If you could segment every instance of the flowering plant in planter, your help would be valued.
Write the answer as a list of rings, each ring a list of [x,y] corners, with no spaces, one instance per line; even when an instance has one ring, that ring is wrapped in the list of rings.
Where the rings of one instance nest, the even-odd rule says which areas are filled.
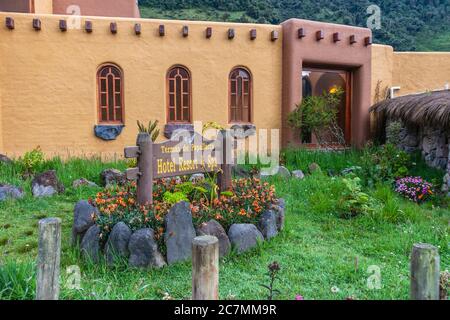
[[[430,199],[433,194],[433,185],[425,180],[421,177],[405,177],[396,180],[395,185],[395,191],[400,194],[409,199],[417,203],[421,203],[426,201]]]
[[[232,188],[216,197],[210,198],[207,188],[211,188],[215,186],[209,186],[207,181],[192,183],[184,177],[175,179],[160,179],[155,181],[153,195],[153,205],[138,205],[136,198],[136,183],[132,182],[124,186],[115,186],[98,193],[94,199],[90,199],[90,203],[98,208],[100,214],[96,219],[96,223],[100,228],[101,232],[100,236],[102,241],[106,241],[114,225],[123,221],[133,232],[142,228],[152,228],[155,232],[155,238],[162,252],[164,252],[164,218],[174,204],[179,201],[189,201],[194,225],[199,225],[212,219],[216,220],[227,230],[232,223],[257,223],[259,215],[267,209],[275,202],[275,188],[266,182],[262,183],[259,179],[242,179],[233,181]]]

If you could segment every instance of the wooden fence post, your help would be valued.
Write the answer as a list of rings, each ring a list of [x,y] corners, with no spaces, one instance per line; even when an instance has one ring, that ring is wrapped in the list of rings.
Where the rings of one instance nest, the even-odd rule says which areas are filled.
[[[59,287],[60,265],[61,237],[61,219],[57,218],[47,218],[39,221],[39,235],[38,252],[37,275],[36,300],[59,300]]]
[[[411,257],[411,283],[410,294],[412,300],[439,300],[440,265],[440,259],[437,248],[429,244],[421,244],[414,244],[413,247]]]
[[[231,188],[232,182],[231,175],[232,168],[232,164],[230,163],[231,159],[231,154],[228,154],[231,152],[232,146],[230,146],[229,136],[227,130],[221,130],[219,136],[221,140],[222,148],[222,162],[220,167],[221,171],[218,175],[217,180],[218,178],[218,183],[219,191],[222,192],[227,190]]]
[[[218,239],[213,236],[202,236],[194,238],[192,245],[192,300],[218,300],[219,296],[218,294],[219,272],[219,246]]]
[[[149,133],[139,133],[137,139],[137,146],[139,146],[138,165],[139,171],[139,175],[137,181],[137,200],[139,205],[151,204],[153,201],[153,170],[152,166],[153,164],[153,142]]]

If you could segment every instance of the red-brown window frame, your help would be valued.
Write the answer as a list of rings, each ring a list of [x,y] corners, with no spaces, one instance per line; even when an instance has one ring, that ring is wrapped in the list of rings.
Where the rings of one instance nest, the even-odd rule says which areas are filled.
[[[125,110],[124,101],[124,75],[123,71],[121,67],[114,63],[106,63],[99,66],[97,72],[97,100],[98,122],[100,124],[125,124],[125,115],[124,108]],[[120,95],[120,99],[121,107],[120,105],[121,113],[121,120],[116,120],[116,112],[114,112],[114,120],[109,120],[109,106],[107,106],[107,114],[108,120],[104,121],[102,118],[102,109],[105,109],[101,102],[101,96],[103,93],[107,93],[106,101],[109,102],[108,95],[108,86],[106,86],[107,91],[102,93],[101,88],[101,80],[104,78],[100,76],[102,72],[106,68],[114,68],[118,70],[120,74],[120,92],[118,92]],[[113,92],[114,96],[115,96],[117,94],[115,86],[116,76],[114,79]],[[117,99],[114,97],[114,104]]]
[[[243,66],[236,66],[230,71],[228,79],[228,105],[229,123],[242,124],[251,124],[253,121],[253,76],[251,71],[247,67]],[[249,91],[248,93],[249,97],[248,102],[249,100],[248,113],[248,121],[238,120],[233,120],[232,117],[231,105],[232,101],[232,92],[231,88],[232,84],[232,74],[237,70],[244,70],[249,76]]]
[[[189,124],[192,123],[192,116],[193,111],[192,104],[192,76],[190,70],[186,66],[182,65],[174,65],[167,70],[166,77],[166,97],[167,101],[166,106],[166,119],[167,123]],[[170,109],[174,108],[170,105],[170,95],[174,93],[170,93],[170,81],[175,79],[170,78],[170,73],[175,69],[183,69],[187,73],[188,77],[187,79],[188,83],[188,91],[187,93],[183,91],[183,84],[181,87],[181,102],[183,102],[183,95],[188,93],[188,101],[189,105],[188,110],[188,119],[176,120],[177,116],[176,109],[176,89],[174,85],[175,94],[174,101],[175,105],[174,110],[175,108],[175,120],[170,120]],[[183,119],[183,104],[182,106],[181,115]]]

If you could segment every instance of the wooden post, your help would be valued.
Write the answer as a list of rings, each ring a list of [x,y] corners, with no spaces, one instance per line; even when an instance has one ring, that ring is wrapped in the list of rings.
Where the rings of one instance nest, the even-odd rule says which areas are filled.
[[[222,156],[221,171],[218,175],[218,184],[220,192],[226,191],[231,188],[232,184],[231,174],[232,170],[232,163],[230,163],[232,158],[230,153],[232,152],[232,146],[230,145],[231,141],[229,141],[231,138],[226,130],[221,130],[219,134],[219,138],[222,139]]]
[[[153,142],[149,133],[139,133],[137,139],[137,145],[140,151],[138,158],[138,162],[139,174],[137,182],[137,200],[139,205],[151,204],[153,200],[153,189],[152,191],[153,183],[153,170],[152,166],[153,162]]]
[[[437,248],[429,244],[421,244],[414,244],[413,247],[411,257],[411,283],[410,294],[412,300],[439,300],[440,265],[440,260]]]
[[[192,300],[218,300],[219,296],[218,293],[219,271],[219,246],[218,239],[213,236],[202,236],[194,238],[192,245]]]
[[[39,239],[37,273],[36,300],[59,300],[59,286],[60,264],[61,238],[61,219],[57,218],[47,218],[39,221]]]

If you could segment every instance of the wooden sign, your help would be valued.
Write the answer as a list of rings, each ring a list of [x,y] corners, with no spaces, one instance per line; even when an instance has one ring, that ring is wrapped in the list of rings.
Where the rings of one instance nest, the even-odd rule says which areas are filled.
[[[152,203],[153,183],[154,179],[164,178],[187,175],[198,173],[216,172],[217,176],[219,189],[223,191],[228,190],[231,186],[231,148],[235,147],[234,143],[230,144],[230,139],[227,132],[223,129],[218,140],[207,140],[197,133],[185,135],[176,135],[170,140],[159,143],[154,143],[151,139],[149,134],[145,133],[139,133],[137,140],[137,146],[125,147],[124,152],[125,158],[138,158],[138,168],[131,168],[126,171],[126,176],[128,180],[137,180],[137,202],[142,205]]]
[[[214,172],[219,171],[221,160],[217,157],[220,157],[216,149],[216,145],[215,141],[206,141],[201,139],[197,139],[197,133],[188,141],[184,141],[169,140],[165,142],[153,144],[153,174],[154,178],[163,178],[175,176],[188,175],[198,173]],[[198,145],[194,140],[201,141]]]

